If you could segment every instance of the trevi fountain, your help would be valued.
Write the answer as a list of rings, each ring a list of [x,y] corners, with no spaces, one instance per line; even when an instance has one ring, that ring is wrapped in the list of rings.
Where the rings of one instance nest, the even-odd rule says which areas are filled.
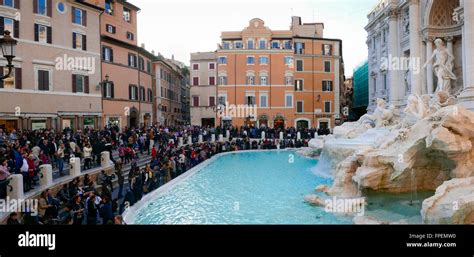
[[[452,71],[453,56],[443,47],[443,40],[435,41],[437,48],[429,62],[433,62],[434,74],[438,79],[437,88],[433,94],[421,95],[412,94],[407,97],[406,106],[400,110],[388,104],[382,99],[376,99],[377,106],[373,113],[364,115],[356,122],[348,122],[334,129],[333,135],[315,138],[310,143],[306,153],[320,158],[316,169],[330,172],[334,181],[332,185],[317,185],[317,191],[324,192],[325,196],[306,196],[306,200],[316,205],[324,206],[324,200],[334,197],[347,198],[364,197],[367,192],[379,192],[397,194],[430,191],[435,192],[421,202],[421,223],[426,224],[474,224],[474,112],[467,110],[458,103],[457,95],[450,92],[451,82],[455,77]],[[379,218],[366,216],[354,218],[353,223],[390,223]]]

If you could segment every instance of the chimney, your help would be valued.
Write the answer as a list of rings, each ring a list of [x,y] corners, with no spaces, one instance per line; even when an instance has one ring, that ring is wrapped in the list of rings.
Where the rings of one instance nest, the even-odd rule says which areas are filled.
[[[173,62],[175,60],[174,55],[173,53],[172,58]]]
[[[155,57],[155,51],[153,50],[151,52]]]
[[[299,26],[301,25],[301,17],[297,16],[292,16],[292,27]]]
[[[141,48],[145,49],[145,44],[143,42],[141,45]]]

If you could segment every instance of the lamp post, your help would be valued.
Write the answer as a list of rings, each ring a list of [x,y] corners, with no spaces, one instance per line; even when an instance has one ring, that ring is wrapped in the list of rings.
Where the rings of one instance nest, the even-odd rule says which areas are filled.
[[[8,30],[4,32],[4,37],[0,39],[0,46],[2,50],[3,57],[5,57],[8,63],[6,66],[8,69],[8,73],[0,78],[2,79],[0,80],[4,80],[10,76],[12,72],[13,67],[12,62],[15,57],[17,41],[10,36],[10,30],[9,32]]]

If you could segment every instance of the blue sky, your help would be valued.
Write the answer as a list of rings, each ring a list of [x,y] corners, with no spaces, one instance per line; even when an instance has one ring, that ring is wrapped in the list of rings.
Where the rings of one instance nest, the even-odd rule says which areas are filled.
[[[145,43],[147,49],[159,52],[169,58],[174,54],[175,58],[188,64],[191,52],[214,51],[220,41],[220,31],[240,30],[248,25],[248,21],[257,17],[265,20],[265,25],[272,29],[278,30],[289,29],[292,15],[302,17],[303,22],[323,22],[325,26],[324,37],[342,39],[346,71],[346,75],[351,76],[354,68],[367,57],[366,34],[364,27],[367,23],[367,14],[379,0],[128,0],[132,3],[140,7],[138,39],[140,44]]]

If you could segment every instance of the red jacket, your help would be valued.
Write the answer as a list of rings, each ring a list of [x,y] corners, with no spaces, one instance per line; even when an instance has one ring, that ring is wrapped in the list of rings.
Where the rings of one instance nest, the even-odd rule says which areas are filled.
[[[29,169],[28,173],[29,177],[33,177],[34,176],[35,166],[34,160],[28,158],[27,161],[29,168]]]

